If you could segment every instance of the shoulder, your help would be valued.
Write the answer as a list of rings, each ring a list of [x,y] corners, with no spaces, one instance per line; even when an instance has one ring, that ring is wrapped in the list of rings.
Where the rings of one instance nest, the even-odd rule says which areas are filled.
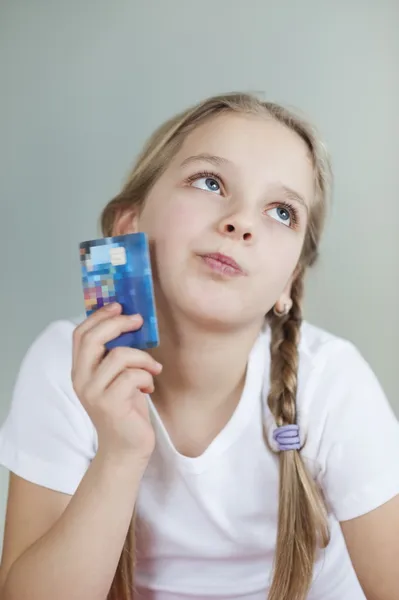
[[[378,391],[377,396],[377,401],[386,402],[378,382],[370,366],[364,358],[358,348],[351,342],[324,329],[305,321],[301,325],[300,339],[298,350],[299,357],[298,368],[297,396],[296,400],[297,420],[301,428],[302,436],[311,442],[325,430],[325,424],[332,414],[339,412],[341,406],[346,404],[348,400],[357,405],[361,386],[365,381]],[[273,426],[274,421],[267,408],[268,429]],[[270,343],[269,331],[265,339]],[[265,382],[268,391],[270,382]],[[269,377],[268,369],[265,377]]]
[[[301,337],[299,347],[300,356],[301,360],[310,361],[316,364],[324,361],[327,356],[332,356],[343,350],[348,351],[354,351],[358,354],[358,351],[353,343],[346,339],[336,335],[324,329],[314,325],[304,320],[301,327]]]
[[[353,517],[377,506],[399,492],[399,423],[378,379],[371,366],[353,343],[305,323],[301,342],[299,384],[297,402],[298,420],[305,443],[302,456],[309,459],[309,464],[318,465],[320,480],[341,519]],[[372,491],[373,485],[379,493]]]
[[[360,418],[359,412],[362,411],[362,421],[372,416],[380,410],[393,417],[393,412],[389,405],[381,386],[372,368],[354,343],[306,322],[302,326],[299,350],[299,362],[297,408],[305,429],[309,421],[315,428],[318,421],[325,431],[326,420],[340,419],[340,435],[351,434],[345,430],[345,423],[350,428],[355,425],[354,421]]]
[[[73,332],[79,320],[70,319],[52,322],[36,337],[23,358],[16,381],[8,414],[0,430],[0,463],[10,470],[28,481],[59,491],[70,494],[74,493],[96,451],[97,445],[97,436],[94,426],[74,390],[71,377]]]
[[[29,347],[22,364],[30,363],[32,367],[47,364],[52,367],[57,365],[61,367],[71,362],[73,332],[77,325],[82,321],[82,317],[58,320],[50,323],[38,334]]]
[[[35,398],[35,406],[44,401],[47,396],[53,403],[55,396],[62,397],[71,403],[78,404],[72,385],[71,376],[72,361],[73,331],[81,320],[80,318],[52,321],[41,331],[29,346],[21,362],[14,389],[12,407],[15,407],[23,403],[33,394]]]
[[[342,468],[357,468],[367,445],[372,452],[373,444],[369,440],[377,441],[381,448],[387,445],[386,437],[390,439],[390,448],[396,460],[399,456],[399,425],[392,408],[372,368],[357,347],[349,341],[304,321],[301,331],[299,350],[298,384],[296,406],[298,423],[300,427],[302,441],[304,445],[302,455],[313,461],[315,467],[327,464],[331,456],[346,456]],[[266,424],[270,435],[274,421],[268,410],[266,410],[267,418]],[[384,423],[384,431],[376,429],[377,423]],[[351,463],[350,457],[356,454],[357,458]]]
[[[302,391],[306,389],[308,397],[311,390],[317,389],[326,398],[333,391],[337,394],[341,394],[354,386],[360,385],[366,380],[374,385],[380,386],[370,365],[355,344],[348,340],[304,321],[301,330],[301,338],[299,346],[299,381],[298,400],[306,404],[306,400],[302,397]],[[337,401],[337,396],[335,396],[334,405]]]
[[[304,444],[302,455],[310,470],[322,486],[327,502],[339,520],[348,520],[369,512],[399,494],[399,423],[377,377],[369,364],[354,344],[311,325],[304,323],[300,348],[299,384],[297,398],[298,419]]]

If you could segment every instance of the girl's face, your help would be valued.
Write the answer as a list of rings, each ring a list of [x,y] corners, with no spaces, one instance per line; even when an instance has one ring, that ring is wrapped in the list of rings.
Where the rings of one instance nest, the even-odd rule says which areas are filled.
[[[307,146],[299,136],[274,120],[255,116],[229,114],[215,117],[190,133],[177,154],[149,193],[136,227],[147,233],[154,248],[154,273],[158,307],[166,309],[176,315],[183,313],[198,322],[226,327],[244,326],[261,320],[283,293],[287,292],[301,252],[308,220],[308,212],[314,196],[314,173]]]

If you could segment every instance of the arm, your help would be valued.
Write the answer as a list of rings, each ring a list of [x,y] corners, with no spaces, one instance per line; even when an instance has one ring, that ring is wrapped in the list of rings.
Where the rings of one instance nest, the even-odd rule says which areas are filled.
[[[321,400],[313,403],[311,414],[313,421],[309,427],[323,423],[322,435],[318,447],[318,461],[321,468],[319,479],[328,505],[341,526],[345,540],[356,574],[368,600],[393,600],[398,598],[399,574],[399,423],[375,375],[368,364],[352,345],[343,344],[328,355],[326,351],[320,387],[314,387],[314,397]]]
[[[349,553],[358,578],[368,600],[397,600],[399,587],[399,495],[372,511],[362,516],[346,521],[341,522],[341,526]]]
[[[74,600],[105,600],[112,582],[133,512],[140,481],[152,452],[155,439],[149,416],[146,395],[153,391],[153,375],[159,372],[159,365],[145,352],[129,348],[117,348],[106,354],[104,344],[124,331],[135,329],[141,324],[140,319],[120,315],[114,306],[97,312],[83,322],[73,333],[72,386],[69,380],[68,346],[59,348],[59,340],[46,335],[33,346],[21,370],[6,426],[0,437],[0,451],[7,468],[20,477],[12,476],[7,513],[6,536],[2,569],[2,600],[70,600],[72,593]],[[93,459],[88,459],[94,445],[94,439],[87,432],[87,419],[98,433],[98,449]]]
[[[49,490],[12,476],[11,480],[0,582],[2,581],[1,596],[3,600],[43,600],[49,598],[60,600],[70,600],[72,589],[74,600],[104,600],[109,591],[132,516],[138,488],[143,472],[142,463],[132,464],[132,460],[114,462],[97,454],[73,497]]]
[[[8,497],[3,544],[3,552],[0,567],[0,592],[3,587],[10,568],[15,561],[27,548],[48,531],[63,512],[68,504],[71,496],[42,487],[34,485],[10,472],[8,491]]]

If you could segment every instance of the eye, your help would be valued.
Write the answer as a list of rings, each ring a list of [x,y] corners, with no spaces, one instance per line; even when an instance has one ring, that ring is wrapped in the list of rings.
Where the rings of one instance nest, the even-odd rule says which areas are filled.
[[[194,187],[208,191],[215,192],[221,194],[221,187],[219,182],[216,178],[209,176],[203,176],[191,182],[192,187]]]
[[[295,209],[293,207],[282,205],[269,209],[267,212],[272,218],[279,221],[286,226],[291,227],[297,222],[296,213]]]

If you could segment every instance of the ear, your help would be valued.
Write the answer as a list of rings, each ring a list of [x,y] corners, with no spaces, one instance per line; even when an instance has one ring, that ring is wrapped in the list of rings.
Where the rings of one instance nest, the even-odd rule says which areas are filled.
[[[283,314],[290,310],[292,306],[291,293],[291,284],[287,285],[283,292],[280,295],[274,306],[275,311],[279,313]]]
[[[129,208],[130,209],[121,210],[119,214],[116,216],[112,232],[112,236],[116,236],[123,235],[131,233],[138,233],[138,214],[136,210]]]
[[[292,306],[291,291],[293,283],[297,276],[299,272],[299,268],[297,267],[292,275],[288,281],[283,291],[280,295],[278,299],[275,304],[275,310],[280,313],[284,313],[287,309],[290,310]]]

